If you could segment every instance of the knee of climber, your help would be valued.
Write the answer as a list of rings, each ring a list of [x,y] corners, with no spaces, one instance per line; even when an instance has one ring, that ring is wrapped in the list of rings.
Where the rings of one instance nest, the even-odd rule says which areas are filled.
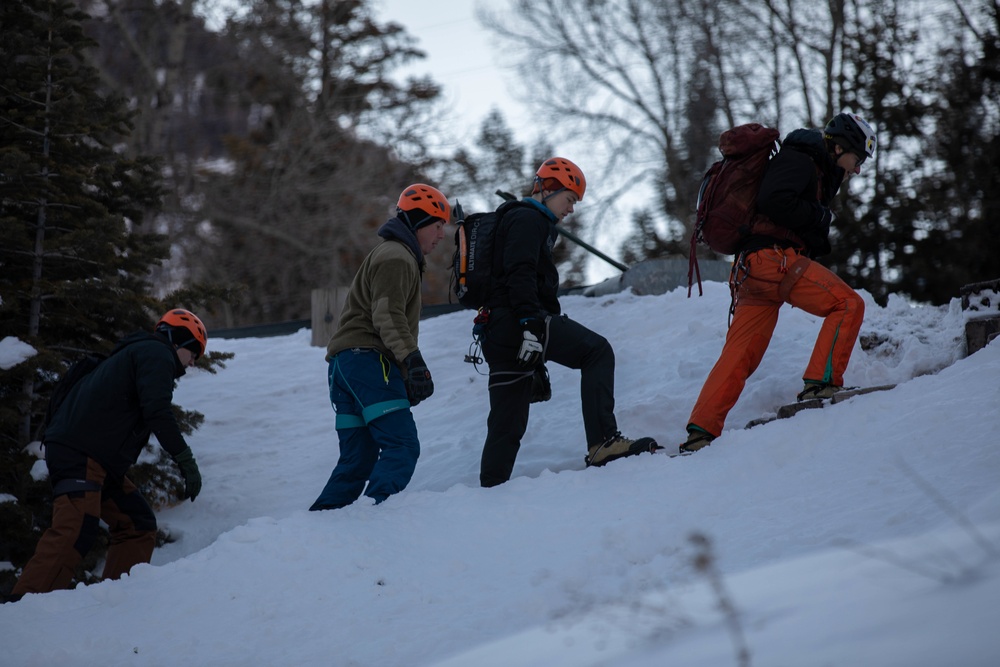
[[[82,557],[88,553],[94,545],[99,535],[99,517],[87,514],[83,518],[77,539],[74,544],[74,550]]]
[[[865,303],[862,297],[857,292],[853,292],[850,299],[849,308],[856,314],[859,319],[863,318],[865,311]]]

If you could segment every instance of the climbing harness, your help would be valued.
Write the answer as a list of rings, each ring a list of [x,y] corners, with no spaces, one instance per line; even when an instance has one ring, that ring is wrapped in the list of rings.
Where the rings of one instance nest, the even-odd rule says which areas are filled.
[[[339,373],[344,385],[354,398],[357,403],[362,406],[361,415],[336,413],[335,428],[339,430],[366,427],[373,421],[387,414],[411,407],[408,399],[394,399],[365,406],[350,386],[345,375],[339,366],[339,358],[335,357],[329,371],[331,388],[334,373]],[[389,363],[382,354],[379,354],[384,380],[388,385],[389,377]]]

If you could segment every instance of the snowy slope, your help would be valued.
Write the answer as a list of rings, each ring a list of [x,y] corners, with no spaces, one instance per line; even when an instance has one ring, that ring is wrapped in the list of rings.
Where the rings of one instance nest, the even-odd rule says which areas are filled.
[[[461,361],[471,337],[469,312],[423,321],[420,344],[435,379],[436,394],[415,410],[423,449],[411,486],[379,507],[362,502],[337,512],[307,513],[336,460],[336,439],[326,391],[323,350],[309,347],[308,331],[277,339],[211,340],[209,345],[238,355],[220,374],[194,373],[182,379],[174,400],[206,413],[206,425],[190,440],[205,477],[202,495],[159,516],[176,540],[125,580],[38,596],[0,607],[3,665],[574,665],[738,664],[730,627],[739,627],[753,665],[983,665],[1000,663],[1000,642],[987,619],[1000,591],[1000,454],[997,450],[1000,345],[961,359],[964,320],[956,302],[945,308],[913,307],[897,299],[882,309],[867,299],[867,319],[846,380],[853,385],[900,383],[897,388],[745,431],[741,426],[793,399],[819,326],[818,319],[786,306],[768,354],[713,447],[681,460],[652,454],[586,470],[576,372],[552,365],[553,399],[535,408],[511,483],[492,489],[478,489],[478,467],[487,411],[486,378]],[[682,441],[688,413],[725,336],[728,289],[709,283],[704,298],[687,300],[683,290],[655,297],[566,298],[563,310],[608,337],[617,351],[618,422],[627,436],[652,435],[669,445]],[[708,537],[717,578],[694,569],[692,532]],[[736,626],[719,611],[713,581],[731,598]]]

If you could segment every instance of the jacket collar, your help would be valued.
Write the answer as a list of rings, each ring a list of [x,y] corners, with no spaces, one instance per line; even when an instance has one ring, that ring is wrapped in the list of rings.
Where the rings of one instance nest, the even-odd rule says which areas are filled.
[[[544,204],[530,196],[528,197],[524,197],[521,201],[532,205],[545,215],[553,224],[557,223],[557,218],[553,212]]]

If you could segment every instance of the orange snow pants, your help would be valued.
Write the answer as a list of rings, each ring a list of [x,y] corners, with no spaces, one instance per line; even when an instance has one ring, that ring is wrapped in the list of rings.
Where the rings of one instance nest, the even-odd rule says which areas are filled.
[[[773,247],[749,253],[744,258],[746,273],[741,283],[733,284],[740,269],[735,270],[730,284],[737,289],[734,313],[720,357],[709,374],[690,416],[688,427],[695,426],[716,437],[721,434],[728,413],[736,403],[748,379],[758,367],[770,342],[781,306],[786,302],[824,320],[803,377],[804,380],[840,385],[864,317],[864,303],[861,297],[830,270],[790,249]]]

